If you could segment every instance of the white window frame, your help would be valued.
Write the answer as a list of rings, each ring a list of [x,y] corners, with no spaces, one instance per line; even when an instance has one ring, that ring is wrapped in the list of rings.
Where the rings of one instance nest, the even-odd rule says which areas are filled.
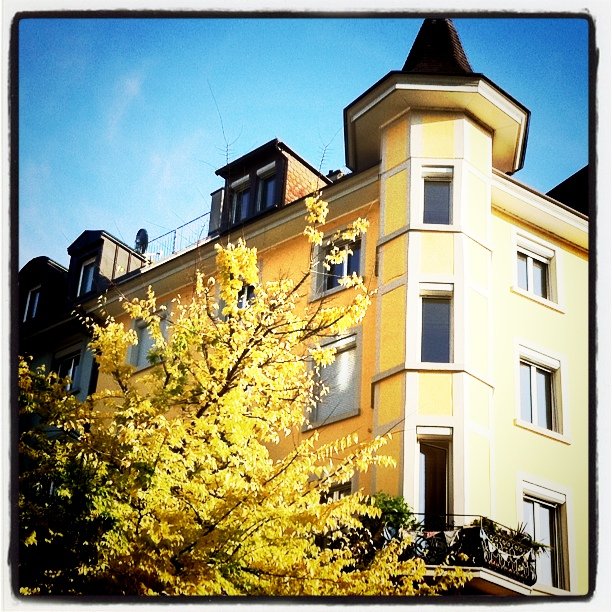
[[[567,429],[564,422],[562,377],[562,365],[561,360],[525,346],[518,346],[517,396],[517,411],[516,424],[554,438],[565,440]],[[551,429],[539,423],[537,416],[537,407],[538,399],[537,395],[536,372],[538,368],[550,373],[552,427]],[[522,410],[522,384],[521,367],[522,363],[530,366],[531,420],[524,420]]]
[[[515,234],[515,254],[513,260],[513,290],[517,293],[536,301],[550,305],[559,309],[560,298],[559,291],[559,261],[557,249],[551,244],[531,234],[518,230]],[[540,296],[534,290],[533,261],[541,262],[546,265],[546,296]],[[518,261],[519,253],[527,258],[527,288],[519,287]]]
[[[82,263],[80,269],[79,281],[78,286],[77,296],[85,295],[89,293],[93,290],[95,284],[95,280],[96,256],[89,258]],[[85,287],[83,286],[84,276],[85,269],[92,265],[92,273],[90,281],[89,286]]]
[[[569,554],[570,544],[570,539],[568,531],[568,500],[567,495],[557,490],[528,481],[522,481],[520,489],[520,494],[518,500],[521,522],[525,523],[524,500],[529,500],[553,508],[555,513],[554,519],[556,528],[555,539],[556,558],[554,564],[556,568],[558,585],[548,585],[539,581],[536,584],[545,588],[555,589],[566,591],[570,591],[571,559]],[[543,561],[536,559],[536,566]]]
[[[333,410],[323,419],[319,418],[320,401],[312,410],[309,420],[308,427],[315,428],[356,416],[360,414],[361,364],[361,341],[360,335],[356,330],[340,338],[337,338],[323,345],[325,348],[332,347],[336,349],[336,359],[344,352],[351,350],[355,350],[355,365],[354,382],[351,386],[354,397],[354,408],[348,412],[344,412],[334,415]],[[330,389],[329,393],[322,398],[322,402],[333,396],[334,390]],[[322,383],[325,384],[324,368],[321,368]]]
[[[421,445],[435,446],[439,448],[443,448],[446,454],[445,476],[446,480],[445,503],[445,516],[447,517],[453,513],[454,504],[453,467],[453,431],[451,427],[437,427],[417,426],[417,444],[416,446],[417,458],[416,464],[417,468],[417,486],[416,491],[417,495],[416,500],[417,513],[425,519],[425,509],[424,504],[425,484],[423,468],[421,457]]]
[[[326,254],[332,249],[334,245],[326,244],[328,239],[323,241],[323,244],[317,247],[317,254],[316,271],[314,283],[313,299],[331,295],[345,289],[341,284],[328,289],[325,288],[330,272],[325,268],[324,263]],[[335,245],[340,249],[348,249],[355,245],[359,245],[359,254],[358,265],[359,263],[358,275],[362,277],[365,265],[365,235],[360,235],[353,241],[340,241]],[[343,275],[346,275],[348,268],[348,255],[342,263],[343,269]]]
[[[239,290],[237,298],[237,305],[239,309],[247,308],[251,302],[254,298],[255,286],[250,284],[243,284],[243,287]]]
[[[420,200],[421,205],[420,216],[420,222],[425,226],[439,228],[448,228],[453,226],[454,222],[454,168],[451,166],[423,166],[421,174],[421,192],[422,196]],[[428,182],[441,182],[449,184],[449,219],[448,223],[433,223],[425,221],[425,184]]]
[[[75,394],[79,392],[81,387],[81,382],[83,359],[82,351],[77,347],[72,347],[58,353],[55,357],[56,367],[55,369],[58,375],[70,377],[71,381],[66,387],[66,391],[70,393]],[[71,361],[69,371],[64,374],[60,374],[61,366],[69,360]],[[75,358],[77,362],[75,366]]]
[[[33,320],[37,315],[40,302],[41,292],[42,285],[37,285],[29,290],[27,297],[22,322]],[[33,301],[32,310],[30,313],[30,307]]]
[[[455,351],[454,332],[455,328],[454,321],[455,317],[454,312],[455,301],[454,296],[454,284],[450,283],[420,283],[419,288],[419,306],[420,310],[419,317],[419,326],[418,359],[421,364],[432,364],[436,366],[447,364],[453,364],[455,361]],[[432,299],[445,300],[449,302],[450,313],[449,330],[449,361],[440,362],[422,361],[423,351],[423,299]]]

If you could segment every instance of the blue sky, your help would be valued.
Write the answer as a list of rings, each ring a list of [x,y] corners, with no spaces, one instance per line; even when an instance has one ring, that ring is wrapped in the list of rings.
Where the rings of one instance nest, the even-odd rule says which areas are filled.
[[[86,229],[104,229],[132,246],[138,228],[145,227],[151,239],[208,211],[211,192],[222,185],[214,170],[276,136],[321,170],[344,168],[343,108],[388,72],[401,69],[422,20],[401,18],[241,19],[233,17],[224,19],[23,19],[19,26],[19,267],[35,256],[46,255],[67,266],[66,248]],[[522,18],[478,18],[454,20],[470,64],[532,111],[525,167],[514,177],[542,191],[548,190],[588,163],[588,24],[582,19]]]

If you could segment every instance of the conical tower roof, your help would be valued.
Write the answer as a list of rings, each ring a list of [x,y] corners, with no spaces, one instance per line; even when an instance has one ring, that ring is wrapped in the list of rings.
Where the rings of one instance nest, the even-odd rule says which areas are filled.
[[[420,74],[469,75],[473,73],[455,27],[450,19],[434,19],[430,18],[424,20],[401,72]]]
[[[469,116],[487,129],[492,136],[492,166],[499,171],[511,174],[521,168],[524,160],[530,115],[529,110],[482,74],[473,71],[452,21],[444,18],[427,18],[422,24],[402,70],[394,70],[381,79],[344,109],[346,166],[355,172],[370,168],[382,160],[381,128],[407,111],[415,113],[431,111],[457,112]]]

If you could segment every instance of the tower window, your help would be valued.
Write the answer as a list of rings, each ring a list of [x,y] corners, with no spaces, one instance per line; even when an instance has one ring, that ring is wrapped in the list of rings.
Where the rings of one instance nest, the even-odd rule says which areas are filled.
[[[451,363],[451,307],[452,301],[450,297],[422,297],[422,325],[421,348],[421,362]]]
[[[441,167],[430,167],[423,169],[423,223],[427,224],[442,225],[450,225],[452,221],[452,188],[453,168]]]
[[[427,439],[419,441],[419,512],[424,514],[424,522],[427,529],[445,529],[449,507],[450,441],[446,440]]]
[[[426,179],[424,182],[424,215],[423,222],[433,224],[442,224],[447,225],[451,223],[451,206],[451,184],[450,180],[436,180]]]

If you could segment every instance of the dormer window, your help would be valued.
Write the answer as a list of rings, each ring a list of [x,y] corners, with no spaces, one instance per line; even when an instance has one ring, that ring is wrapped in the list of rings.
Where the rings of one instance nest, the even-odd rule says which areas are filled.
[[[240,227],[273,211],[280,207],[296,201],[331,181],[291,150],[283,143],[274,139],[221,168],[215,173],[224,179],[224,188],[212,193],[210,220],[208,236],[220,235],[235,228]]]
[[[271,208],[277,204],[277,184],[276,165],[274,162],[262,168],[257,171],[258,182],[257,185],[257,211],[262,211]]]
[[[231,204],[231,223],[234,224],[244,220],[250,216],[250,186],[249,177],[246,176],[231,184],[232,193]]]
[[[23,322],[31,320],[35,318],[37,314],[40,297],[41,289],[40,285],[31,289],[28,294],[24,311]]]
[[[94,287],[94,277],[96,265],[96,261],[95,258],[90,258],[83,263],[81,268],[78,289],[77,296],[82,296],[92,291]]]

